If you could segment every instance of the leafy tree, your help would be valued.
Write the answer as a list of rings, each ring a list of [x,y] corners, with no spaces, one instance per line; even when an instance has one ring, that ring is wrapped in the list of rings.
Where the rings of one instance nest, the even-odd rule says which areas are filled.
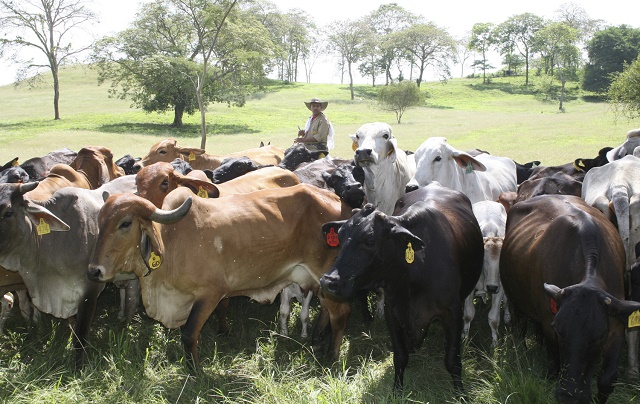
[[[414,25],[393,35],[398,48],[404,50],[409,56],[409,58],[418,69],[418,77],[416,80],[417,86],[420,87],[424,73],[428,66],[432,66],[442,77],[449,78],[450,76],[449,62],[455,60],[456,43],[452,36],[444,29],[437,26],[431,22]]]
[[[396,115],[397,123],[400,124],[403,115],[407,108],[420,105],[424,102],[424,96],[414,81],[403,81],[397,84],[392,83],[391,85],[381,88],[378,94],[378,103],[381,108],[386,111],[393,111]]]
[[[612,81],[608,91],[608,97],[616,112],[625,115],[629,119],[640,118],[640,56],[629,65],[625,65],[622,72],[612,74]]]
[[[637,58],[640,52],[640,30],[624,25],[615,27],[610,27],[596,33],[587,45],[588,61],[585,67],[582,88],[588,91],[592,91],[600,93],[605,93],[612,81],[612,73],[622,72],[625,65],[631,62]]]
[[[594,33],[601,29],[601,27],[604,23],[604,21],[600,19],[592,19],[581,5],[572,2],[561,4],[556,13],[556,22],[561,22],[577,30],[579,38],[578,40],[579,44],[583,44],[587,39],[592,37]]]
[[[529,85],[529,66],[531,54],[531,47],[536,32],[544,26],[544,19],[531,13],[525,13],[510,17],[504,22],[497,26],[494,36],[495,43],[502,49],[516,49],[524,59],[525,65],[525,85]]]
[[[20,80],[34,71],[44,68],[51,72],[53,80],[54,100],[54,120],[60,120],[59,102],[60,94],[59,68],[68,63],[73,62],[78,55],[91,48],[91,44],[84,46],[77,46],[77,39],[71,43],[71,36],[80,31],[95,19],[95,14],[86,6],[82,0],[23,0],[19,1],[5,0],[0,0],[0,56],[7,54],[14,60],[23,50],[33,50],[43,59],[22,61],[23,66]]]
[[[491,48],[494,42],[494,24],[490,23],[475,23],[472,29],[468,45],[469,49],[477,51],[481,53],[482,59],[474,61],[473,66],[477,66],[481,68],[483,72],[483,84],[487,84],[486,75],[486,70],[493,68],[488,62],[487,53]]]
[[[355,100],[353,84],[353,65],[359,61],[363,56],[371,32],[368,25],[362,21],[337,21],[331,24],[329,30],[329,44],[330,48],[337,53],[346,67],[349,75],[350,85],[351,100]]]
[[[565,84],[568,79],[576,79],[579,65],[580,56],[580,52],[576,44],[579,40],[580,36],[578,30],[564,23],[555,22],[549,24],[537,31],[532,45],[532,49],[541,54],[551,68],[550,75],[554,76],[554,69],[561,83],[561,93],[559,103],[559,110],[564,111],[563,103],[565,92]]]

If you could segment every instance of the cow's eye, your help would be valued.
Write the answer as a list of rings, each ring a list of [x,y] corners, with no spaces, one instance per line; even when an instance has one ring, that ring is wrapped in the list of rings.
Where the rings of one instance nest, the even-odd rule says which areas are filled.
[[[357,141],[358,139],[359,141],[359,135],[356,134],[355,136]]]
[[[125,221],[121,223],[119,227],[121,229],[126,229],[130,227],[132,223],[131,221]]]
[[[389,134],[386,134],[386,132],[383,136],[384,139],[389,139]]]
[[[169,185],[168,179],[164,179],[161,184],[161,186],[166,187],[170,186]]]
[[[9,218],[13,216],[13,212],[10,208],[9,210],[5,211],[3,215],[3,217],[4,219]]]
[[[165,154],[168,152],[164,149],[161,149],[157,151],[159,152],[157,153],[161,154]]]
[[[436,156],[434,160],[434,161],[438,162],[441,161],[442,157],[441,159],[441,156]]]

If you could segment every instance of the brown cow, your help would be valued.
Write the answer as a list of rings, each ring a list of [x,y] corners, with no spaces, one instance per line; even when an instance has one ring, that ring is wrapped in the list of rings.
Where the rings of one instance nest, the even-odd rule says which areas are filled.
[[[161,207],[166,196],[172,191],[180,186],[188,187],[195,194],[204,191],[207,197],[214,198],[222,197],[234,194],[247,193],[263,189],[286,187],[296,185],[300,183],[296,175],[290,171],[277,167],[268,167],[248,173],[235,179],[219,184],[212,184],[200,170],[195,170],[184,176],[175,171],[170,163],[159,162],[143,168],[136,174],[136,183],[139,195],[150,201],[157,207]]]
[[[305,290],[318,290],[320,276],[329,269],[337,254],[337,250],[328,246],[319,229],[326,220],[341,220],[350,216],[352,210],[333,193],[305,184],[290,187],[264,190],[212,199],[200,198],[181,186],[165,197],[163,209],[159,209],[147,200],[136,195],[126,194],[110,197],[99,214],[99,239],[88,269],[89,278],[105,282],[120,272],[136,273],[141,282],[143,303],[149,316],[160,321],[169,328],[182,327],[182,341],[195,366],[199,368],[197,345],[202,326],[223,298],[243,295],[264,303],[271,302],[284,287],[293,282],[297,283]],[[342,308],[349,304],[329,303],[333,320],[340,321]],[[343,329],[342,324],[333,322],[334,330]],[[334,340],[341,340],[342,335],[335,331]]]
[[[529,199],[536,196],[552,194],[581,196],[582,188],[582,181],[574,177],[563,172],[558,172],[551,175],[533,178],[527,180],[523,182],[518,186],[517,197],[514,203]]]
[[[506,295],[516,310],[514,314],[525,315],[541,326],[545,343],[553,362],[552,373],[561,372],[556,396],[560,402],[587,403],[591,401],[591,382],[596,366],[602,357],[602,370],[598,378],[598,402],[604,403],[614,388],[619,357],[623,342],[625,323],[630,313],[640,308],[640,303],[624,301],[623,275],[625,267],[625,251],[618,231],[600,212],[576,196],[545,195],[516,203],[509,211],[500,262],[501,279]]]
[[[150,165],[157,162],[170,162],[177,158],[187,161],[195,169],[214,169],[220,166],[223,160],[230,157],[239,157],[246,156],[259,165],[278,165],[284,156],[284,150],[271,145],[246,150],[225,155],[216,155],[206,154],[204,150],[199,148],[183,147],[177,145],[177,141],[173,138],[169,138],[153,145],[148,154],[133,166],[133,170],[137,172],[143,167]]]
[[[112,153],[110,149],[99,146],[89,146],[81,149],[70,165],[62,164],[57,164],[52,167],[47,177],[40,182],[35,190],[26,193],[25,197],[31,200],[38,201],[46,201],[58,190],[65,187],[74,187],[88,189],[95,189],[112,180],[119,177],[124,176],[124,170],[114,164]]]

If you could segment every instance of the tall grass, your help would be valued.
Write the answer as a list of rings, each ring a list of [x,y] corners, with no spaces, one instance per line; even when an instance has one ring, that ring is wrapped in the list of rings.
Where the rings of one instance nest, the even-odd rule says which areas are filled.
[[[169,330],[140,311],[127,327],[117,322],[118,291],[110,285],[100,297],[85,368],[76,373],[68,322],[47,317],[38,326],[25,322],[14,310],[0,339],[0,401],[15,403],[51,402],[62,403],[191,403],[208,402],[231,403],[457,403],[449,376],[444,367],[444,335],[438,323],[433,324],[422,347],[411,358],[405,376],[405,391],[392,393],[393,369],[389,338],[382,319],[365,326],[357,308],[349,322],[339,361],[333,363],[311,348],[309,341],[299,338],[300,326],[293,315],[290,321],[290,338],[278,335],[277,304],[261,305],[243,298],[234,298],[230,305],[231,336],[216,336],[217,320],[211,318],[202,331],[199,350],[204,370],[196,374],[185,364],[179,330]],[[595,156],[600,147],[622,143],[627,131],[640,122],[617,121],[606,104],[583,101],[574,87],[564,113],[557,112],[557,103],[540,100],[532,89],[523,87],[517,78],[483,85],[476,79],[453,80],[448,83],[424,83],[422,88],[430,94],[425,106],[408,110],[401,125],[394,124],[394,114],[381,112],[375,105],[375,89],[369,86],[356,86],[357,99],[351,101],[347,85],[294,84],[275,86],[248,99],[244,109],[212,104],[208,110],[209,134],[207,152],[224,153],[257,146],[261,140],[286,148],[309,113],[302,102],[316,95],[331,101],[326,112],[336,127],[336,156],[352,156],[350,135],[364,122],[379,121],[391,123],[401,148],[414,150],[429,136],[446,136],[453,145],[462,149],[480,148],[521,161],[540,160],[547,164],[560,164],[582,156]],[[74,150],[88,144],[109,146],[117,157],[126,154],[142,157],[153,143],[173,135],[184,145],[199,146],[198,116],[185,118],[185,129],[168,128],[172,115],[148,114],[130,109],[127,101],[108,99],[106,89],[95,85],[94,72],[78,67],[62,74],[61,121],[52,121],[51,90],[46,84],[36,89],[0,87],[0,163],[17,156],[24,160],[65,146]],[[491,335],[486,319],[488,308],[481,303],[463,351],[463,378],[469,403],[553,403],[555,381],[546,378],[548,362],[544,349],[532,339],[518,340],[507,326],[501,328],[501,338],[495,350],[490,348]],[[631,403],[640,400],[640,382],[621,377],[610,403]],[[620,374],[625,373],[626,355],[621,355]]]

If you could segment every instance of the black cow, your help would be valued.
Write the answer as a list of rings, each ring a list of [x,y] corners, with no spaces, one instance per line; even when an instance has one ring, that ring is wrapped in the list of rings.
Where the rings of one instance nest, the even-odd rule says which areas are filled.
[[[576,159],[572,162],[557,166],[540,166],[534,168],[529,179],[533,179],[552,175],[558,172],[563,172],[581,181],[583,180],[585,174],[592,168],[599,167],[608,163],[606,153],[613,149],[610,147],[606,147],[599,150],[597,157],[591,159],[587,158],[580,158]]]
[[[297,143],[285,150],[283,159],[278,165],[279,167],[293,171],[298,168],[300,164],[317,160],[326,156],[328,152],[324,151],[312,151],[306,148],[304,144],[300,143]]]
[[[532,174],[535,168],[541,165],[541,161],[534,161],[523,164],[518,163],[514,161],[516,165],[516,172],[517,184],[520,184],[529,178]]]
[[[336,194],[350,206],[353,208],[358,208],[362,206],[365,196],[362,184],[355,179],[352,173],[354,166],[350,165],[343,165],[330,172],[325,172],[321,175],[328,187],[333,189]]]
[[[545,345],[552,359],[551,373],[561,375],[555,396],[562,403],[589,403],[591,399],[591,381],[597,364],[602,358],[602,370],[598,378],[598,402],[604,403],[612,391],[617,377],[617,367],[624,336],[625,323],[630,313],[640,308],[640,303],[624,301],[625,250],[618,232],[602,213],[576,196],[546,195],[516,203],[509,212],[500,263],[502,285],[517,317],[527,316],[541,327]]]
[[[323,225],[323,232],[329,235],[337,232],[341,250],[334,265],[320,280],[323,293],[340,298],[351,298],[357,291],[383,287],[385,295],[385,314],[394,352],[394,389],[402,388],[404,372],[408,362],[409,353],[418,348],[426,336],[431,320],[438,318],[442,321],[446,340],[445,365],[453,380],[456,394],[463,394],[461,355],[460,349],[463,317],[463,301],[476,285],[482,270],[484,251],[482,234],[468,198],[462,193],[435,184],[431,184],[405,195],[397,202],[393,216],[388,216],[368,204],[346,221],[330,222]]]
[[[515,202],[519,202],[537,196],[551,194],[572,195],[580,197],[582,190],[582,181],[576,179],[576,178],[562,172],[558,172],[549,176],[529,179],[520,184],[517,192],[518,196]]]
[[[44,156],[31,158],[19,165],[28,173],[30,181],[41,181],[49,174],[49,170],[56,164],[60,163],[69,165],[73,162],[77,155],[77,153],[67,148],[63,148],[50,152]]]
[[[260,166],[246,156],[240,157],[228,158],[222,161],[221,165],[212,171],[210,179],[215,184],[223,183],[260,168]]]
[[[135,158],[132,156],[128,154],[126,154],[126,155],[122,157],[115,161],[115,165],[116,165],[124,170],[125,174],[126,175],[130,175],[135,174],[133,167],[136,162],[140,160],[140,158]]]
[[[0,183],[24,183],[29,182],[29,175],[23,168],[18,165],[18,156],[10,161],[0,168]]]

